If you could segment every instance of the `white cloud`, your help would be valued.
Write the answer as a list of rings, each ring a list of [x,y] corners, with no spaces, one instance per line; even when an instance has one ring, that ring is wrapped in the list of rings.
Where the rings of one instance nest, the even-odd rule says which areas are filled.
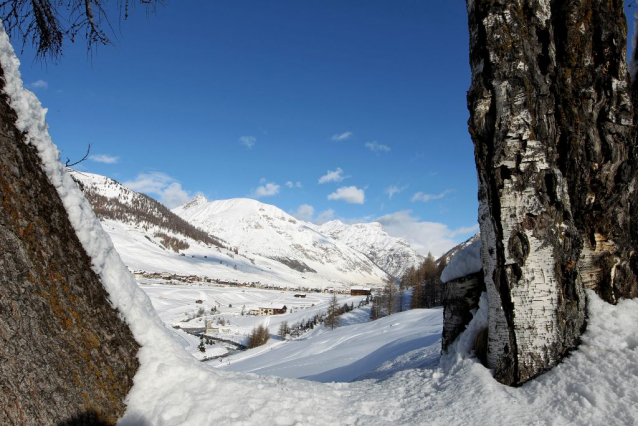
[[[271,182],[258,186],[254,191],[253,189],[252,195],[256,198],[260,198],[264,197],[273,196],[279,193],[280,189],[280,185]]]
[[[255,137],[251,136],[242,136],[239,138],[239,142],[243,145],[250,149],[255,145],[257,139]]]
[[[353,136],[353,132],[347,131],[342,133],[333,135],[331,138],[334,141],[343,141],[349,139]]]
[[[475,224],[475,225],[467,227],[462,227],[457,229],[450,233],[450,237],[456,237],[460,235],[472,235],[478,233],[480,229],[479,224]]]
[[[291,188],[302,188],[302,186],[301,182],[297,181],[296,183],[291,181],[288,181],[285,183],[286,187]]]
[[[328,209],[318,214],[316,218],[314,218],[315,210],[313,206],[307,204],[303,204],[298,207],[298,209],[291,215],[298,219],[307,222],[312,222],[318,225],[320,225],[332,219],[335,213],[333,209]]]
[[[381,144],[376,141],[372,141],[374,142],[369,142],[365,143],[365,147],[376,153],[383,152],[387,152],[392,151],[390,147],[384,144]]]
[[[404,187],[400,187],[397,185],[392,185],[387,188],[386,187],[385,193],[388,194],[390,200],[396,194],[400,193],[408,187],[408,185],[402,186]]]
[[[147,173],[142,173],[138,174],[135,180],[124,182],[123,185],[135,191],[141,192],[158,196],[159,201],[169,208],[175,207],[189,200],[191,196],[188,192],[183,189],[180,183],[173,178],[166,174],[161,172],[151,172]]]
[[[114,164],[118,162],[119,161],[119,157],[113,156],[106,154],[98,154],[94,155],[90,155],[89,158],[92,162],[93,161],[106,164]]]
[[[162,196],[163,203],[170,208],[178,206],[188,201],[192,198],[187,191],[183,190],[180,183],[176,182],[173,182],[163,191]]]
[[[333,219],[335,213],[333,209],[327,209],[319,214],[315,220],[314,222],[318,225],[320,225]]]
[[[340,168],[338,168],[334,171],[332,171],[328,170],[325,175],[321,176],[318,181],[319,184],[322,184],[332,182],[340,182],[349,177],[351,176],[344,176],[343,174],[343,170]]]
[[[26,87],[33,90],[42,89],[47,89],[48,87],[48,82],[43,80],[37,80],[37,81],[27,84]]]
[[[413,202],[417,201],[428,202],[432,200],[436,200],[444,198],[447,195],[453,192],[453,190],[449,189],[437,194],[427,194],[422,192],[418,192],[414,194],[411,200]]]
[[[365,200],[365,194],[363,189],[359,189],[355,186],[351,186],[347,187],[340,187],[337,191],[333,193],[328,196],[328,200],[341,200],[353,204],[363,204]]]
[[[312,219],[314,215],[314,209],[311,205],[305,204],[301,204],[295,213],[294,211],[291,215],[298,219],[307,222],[312,221]]]
[[[423,255],[427,255],[429,251],[436,257],[440,256],[458,243],[453,239],[465,233],[468,237],[478,231],[478,225],[468,227],[464,227],[454,230],[449,229],[447,225],[441,223],[421,221],[418,216],[413,216],[411,210],[406,210],[393,213],[377,218],[376,221],[381,223],[388,234],[392,236],[405,239],[418,252]]]

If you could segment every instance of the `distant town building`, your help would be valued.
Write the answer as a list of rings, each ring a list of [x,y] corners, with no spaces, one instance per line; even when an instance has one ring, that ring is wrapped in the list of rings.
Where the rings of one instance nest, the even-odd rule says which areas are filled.
[[[213,326],[213,321],[211,320],[206,320],[205,325],[205,334],[210,334],[219,333],[220,331],[219,327]]]
[[[359,295],[371,295],[371,288],[367,287],[354,286],[350,288],[350,293],[352,296]]]
[[[259,315],[272,315],[285,314],[287,310],[287,306],[280,304],[272,304],[267,306],[259,307]]]

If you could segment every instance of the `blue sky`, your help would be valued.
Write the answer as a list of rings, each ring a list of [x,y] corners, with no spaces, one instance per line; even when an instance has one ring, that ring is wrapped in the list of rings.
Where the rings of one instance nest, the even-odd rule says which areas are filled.
[[[60,63],[37,64],[28,48],[21,56],[23,79],[48,108],[50,131],[64,158],[80,159],[91,141],[93,158],[82,165],[84,170],[110,176],[173,206],[200,192],[211,200],[247,196],[275,205],[288,212],[315,221],[337,218],[349,221],[381,220],[391,234],[408,238],[420,251],[440,254],[454,243],[462,241],[477,231],[477,188],[472,145],[467,129],[466,93],[470,82],[466,10],[463,2],[389,1],[236,1],[228,2],[183,0],[170,2],[149,19],[139,6],[128,21],[116,26],[116,46],[101,47],[90,57],[81,41],[67,46]]]

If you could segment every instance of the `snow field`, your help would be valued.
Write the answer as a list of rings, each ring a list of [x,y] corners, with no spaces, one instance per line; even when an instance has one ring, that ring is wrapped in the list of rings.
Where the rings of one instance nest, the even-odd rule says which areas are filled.
[[[314,329],[299,339],[286,342],[266,351],[259,351],[258,355],[240,354],[233,357],[230,365],[219,367],[229,371],[253,372],[260,375],[272,375],[281,377],[298,378],[321,382],[349,382],[365,376],[372,377],[372,372],[386,362],[391,362],[399,356],[431,345],[437,348],[434,358],[438,361],[440,347],[439,343],[442,325],[442,309],[437,309],[408,311],[383,318],[374,322],[368,322],[370,307],[345,313],[342,317],[342,325],[332,330],[323,326]],[[391,365],[386,365],[385,370],[392,369]]]

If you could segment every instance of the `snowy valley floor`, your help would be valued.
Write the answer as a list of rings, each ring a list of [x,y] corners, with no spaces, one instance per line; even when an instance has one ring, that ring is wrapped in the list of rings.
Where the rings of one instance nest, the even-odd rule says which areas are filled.
[[[561,365],[520,388],[510,388],[494,382],[490,372],[469,355],[454,354],[440,357],[441,309],[407,311],[372,322],[367,321],[368,308],[345,314],[342,326],[333,331],[318,327],[296,341],[284,342],[272,340],[267,347],[254,349],[234,356],[230,365],[223,364],[221,373],[214,362],[181,367],[165,365],[154,373],[162,378],[154,389],[146,389],[147,394],[132,393],[129,413],[121,424],[258,424],[304,425],[337,424],[371,425],[400,424],[413,425],[430,424],[441,425],[504,424],[545,425],[630,425],[638,422],[638,332],[638,301],[623,301],[617,306],[607,305],[590,291],[590,320],[580,348],[572,353]],[[458,342],[458,350],[463,353],[463,342]]]

